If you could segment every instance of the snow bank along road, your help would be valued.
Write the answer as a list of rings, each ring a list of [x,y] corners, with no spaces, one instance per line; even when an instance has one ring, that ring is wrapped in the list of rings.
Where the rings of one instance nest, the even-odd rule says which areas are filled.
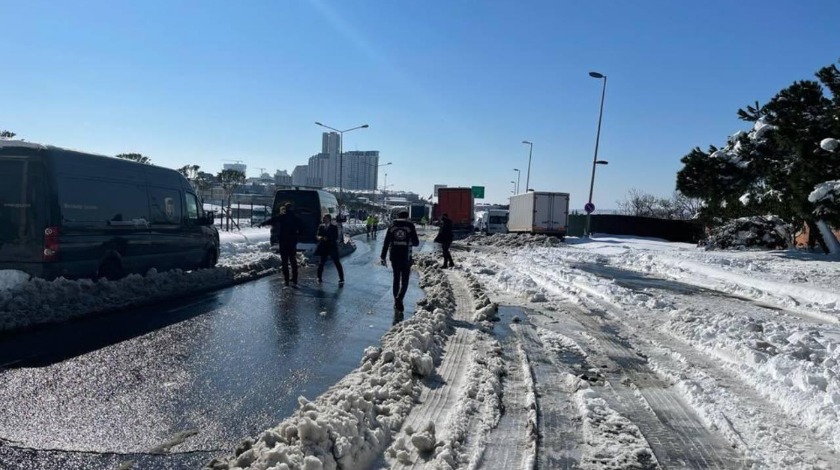
[[[381,346],[366,348],[358,367],[321,395],[297,398],[297,408],[282,421],[242,442],[230,454],[205,462],[208,469],[501,468],[840,468],[840,382],[838,378],[840,349],[840,271],[834,263],[794,252],[703,252],[689,245],[612,237],[562,244],[551,238],[511,235],[473,238],[454,244],[458,269],[442,271],[428,254],[419,258],[417,265],[426,294],[413,317],[395,325],[382,337]],[[190,436],[170,441],[164,451],[177,451]]]
[[[793,253],[706,253],[690,246],[646,240],[605,238],[562,245],[546,237],[496,236],[456,243],[457,270],[441,271],[429,257],[418,262],[427,296],[414,317],[393,327],[383,338],[381,346],[368,348],[359,367],[317,399],[300,398],[294,415],[242,444],[234,454],[206,464],[212,469],[499,468],[840,468],[840,390],[837,375],[840,305],[836,266]]]

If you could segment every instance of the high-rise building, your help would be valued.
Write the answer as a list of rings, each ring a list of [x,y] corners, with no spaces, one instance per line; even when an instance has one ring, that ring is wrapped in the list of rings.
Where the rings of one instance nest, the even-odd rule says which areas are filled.
[[[292,185],[299,186],[307,186],[308,169],[308,165],[297,165],[292,173]]]
[[[323,186],[328,187],[339,187],[340,163],[341,135],[335,132],[324,132],[322,135],[322,150],[321,155],[326,155],[326,160],[320,174]]]
[[[320,153],[309,158],[308,163],[307,181],[306,186],[323,187],[333,186],[330,183],[330,174],[329,170],[331,158],[329,154],[324,153]]]
[[[376,190],[378,182],[379,151],[344,151],[344,186],[347,189],[364,190]]]
[[[276,185],[281,186],[289,186],[293,184],[293,176],[288,174],[287,170],[277,170],[273,178]]]

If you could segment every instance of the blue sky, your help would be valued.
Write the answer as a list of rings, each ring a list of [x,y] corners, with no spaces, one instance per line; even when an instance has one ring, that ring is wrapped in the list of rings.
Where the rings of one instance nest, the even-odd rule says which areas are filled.
[[[535,142],[529,185],[536,190],[571,192],[573,208],[581,208],[587,199],[602,82],[587,76],[593,69],[608,76],[599,158],[611,162],[598,168],[594,201],[599,208],[614,208],[632,187],[664,197],[672,192],[680,158],[695,146],[724,143],[726,136],[746,126],[736,118],[737,108],[768,99],[795,80],[812,78],[815,71],[840,59],[840,1],[588,1],[372,1],[283,0],[261,1],[0,1],[3,14],[0,125],[27,140],[107,154],[141,152],[163,167],[197,164],[215,174],[225,160],[244,160],[254,176],[258,167],[290,170],[320,150],[320,122],[342,129],[368,123],[371,127],[345,135],[345,150],[380,150],[390,186],[429,195],[434,184],[486,186],[487,202],[504,202],[513,188],[514,167],[522,169],[521,188],[525,188],[528,148],[521,140]]]

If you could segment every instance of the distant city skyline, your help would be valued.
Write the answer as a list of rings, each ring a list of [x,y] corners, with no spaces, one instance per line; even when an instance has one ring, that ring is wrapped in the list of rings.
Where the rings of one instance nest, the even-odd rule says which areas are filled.
[[[825,0],[790,1],[688,2],[641,0],[634,2],[560,2],[553,0],[472,3],[431,0],[421,3],[319,0],[288,2],[255,0],[240,4],[210,0],[199,3],[86,1],[81,3],[34,0],[6,5],[1,45],[10,73],[0,74],[0,87],[6,91],[0,111],[0,126],[27,140],[108,155],[136,152],[149,156],[154,164],[175,168],[191,163],[216,172],[226,160],[239,159],[254,168],[286,169],[295,180],[298,166],[323,149],[321,122],[342,130],[369,123],[369,128],[344,134],[344,152],[377,149],[381,160],[392,161],[387,182],[397,188],[428,195],[436,184],[486,187],[485,202],[506,203],[517,175],[524,191],[529,152],[522,140],[534,142],[529,185],[537,190],[571,192],[571,208],[582,209],[588,195],[602,85],[590,72],[608,76],[598,158],[610,163],[597,169],[593,199],[599,210],[612,208],[634,188],[662,197],[672,194],[681,158],[696,146],[725,145],[727,136],[750,127],[736,117],[738,108],[768,100],[781,89],[838,60],[840,2]]]

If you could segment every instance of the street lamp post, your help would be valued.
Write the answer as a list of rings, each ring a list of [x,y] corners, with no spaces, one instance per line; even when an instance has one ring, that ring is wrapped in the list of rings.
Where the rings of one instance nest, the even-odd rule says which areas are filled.
[[[392,162],[388,162],[386,163],[377,165],[376,168],[376,175],[378,176],[378,170],[380,167],[387,166],[392,164]],[[374,186],[373,202],[375,203],[376,201],[376,195],[377,185],[375,184],[379,181],[375,181]],[[373,165],[367,164],[371,167]],[[373,179],[378,180],[378,178]],[[387,175],[386,173],[386,177],[387,179]]]
[[[512,184],[514,189],[513,189],[512,193],[517,194],[517,182],[515,181],[511,181]]]
[[[527,193],[530,189],[529,182],[530,176],[531,160],[533,147],[533,143],[529,141],[523,139],[522,143],[525,144],[529,145],[529,156],[527,172],[526,177],[526,191]]]
[[[589,75],[594,78],[599,79],[603,79],[602,93],[600,103],[600,107],[594,155],[592,169],[589,195],[588,202],[591,206],[593,197],[594,181],[597,164],[602,164],[606,165],[608,161],[598,160],[598,154],[600,134],[603,112],[606,85],[607,81],[607,76],[597,72],[590,72]],[[586,237],[591,235],[591,211],[587,211],[585,233]]]
[[[329,126],[325,125],[320,122],[315,122],[316,125],[329,129],[340,134],[339,164],[340,168],[339,169],[339,217],[341,214],[341,205],[344,203],[343,198],[343,134],[350,131],[369,127],[369,125],[367,124],[343,130],[339,130]]]
[[[521,173],[520,169],[514,168],[513,171],[517,172],[516,188],[515,190],[517,195],[519,192],[519,185]]]

